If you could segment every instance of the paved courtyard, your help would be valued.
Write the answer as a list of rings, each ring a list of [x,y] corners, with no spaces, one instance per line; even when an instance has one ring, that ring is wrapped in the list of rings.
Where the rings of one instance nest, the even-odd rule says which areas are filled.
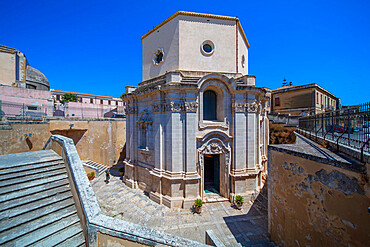
[[[189,209],[171,209],[154,202],[140,190],[127,187],[119,176],[117,170],[112,168],[111,173],[113,174],[109,184],[104,183],[105,178],[104,174],[92,181],[92,185],[96,195],[103,214],[166,232],[172,234],[205,243],[205,230],[212,230],[226,246],[275,246],[267,240],[267,211],[264,204],[258,202],[252,203],[247,201],[241,210],[234,209],[229,201],[208,203],[203,206],[201,215],[195,214]]]

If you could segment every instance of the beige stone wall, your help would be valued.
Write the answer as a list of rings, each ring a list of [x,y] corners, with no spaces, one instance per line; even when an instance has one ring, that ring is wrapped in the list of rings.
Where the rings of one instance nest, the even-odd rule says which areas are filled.
[[[16,123],[11,123],[3,126],[7,126],[7,129],[0,129],[0,154],[6,154],[41,150],[49,138],[51,134],[60,134],[73,139],[81,160],[91,160],[111,167],[119,161],[122,161],[125,155],[126,131],[126,121],[122,120],[95,120],[91,121],[61,120],[52,120],[49,122],[38,122]]]
[[[370,204],[368,183],[369,179],[366,175],[344,169],[276,151],[270,149],[269,166],[269,231],[270,239],[280,246],[370,246],[370,215],[367,210]]]
[[[227,20],[209,19],[209,21],[205,18],[201,17],[187,16],[180,16],[179,59],[179,70],[199,71],[222,72],[236,73],[236,22]],[[201,44],[208,39],[213,42],[215,47],[213,55],[207,56],[203,55],[201,51]]]
[[[0,52],[0,84],[9,85],[11,85],[16,79],[16,65],[15,67],[16,59],[16,54],[4,52]]]
[[[312,88],[306,88],[308,89],[297,90],[280,93],[273,94],[272,97],[272,108],[274,112],[278,112],[286,114],[299,115],[301,112],[301,110],[296,110],[293,108],[305,108],[314,107],[314,89]],[[279,98],[280,104],[278,107],[276,104],[276,98]],[[287,109],[289,109],[289,111],[283,111]]]

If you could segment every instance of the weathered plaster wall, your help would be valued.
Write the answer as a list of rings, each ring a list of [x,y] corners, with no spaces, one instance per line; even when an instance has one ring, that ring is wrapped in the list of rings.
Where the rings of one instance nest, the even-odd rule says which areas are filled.
[[[369,179],[367,175],[304,158],[278,151],[269,149],[269,231],[270,239],[280,246],[370,246],[370,215],[367,208],[370,204],[368,183]]]
[[[10,122],[6,123],[2,122],[0,126],[0,154],[6,154],[33,151],[42,149],[49,138],[51,134],[60,134],[73,139],[81,160],[91,160],[108,166],[112,166],[123,159],[125,155],[126,131],[126,120],[93,120],[89,121],[85,120],[51,120],[43,122]]]

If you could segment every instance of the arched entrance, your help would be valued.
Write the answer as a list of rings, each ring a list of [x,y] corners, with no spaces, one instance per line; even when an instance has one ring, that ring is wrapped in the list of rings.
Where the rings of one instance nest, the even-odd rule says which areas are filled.
[[[201,186],[201,196],[204,200],[206,193],[216,193],[225,198],[229,199],[229,185],[230,163],[230,156],[231,154],[229,145],[229,141],[222,136],[218,134],[214,134],[207,137],[201,140],[199,140],[198,144],[199,172],[202,179]]]

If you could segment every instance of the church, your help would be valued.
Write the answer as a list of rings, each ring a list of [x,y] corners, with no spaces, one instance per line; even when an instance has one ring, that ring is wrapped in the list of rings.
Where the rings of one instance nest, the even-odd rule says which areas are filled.
[[[143,54],[142,81],[137,87],[126,87],[126,91],[122,97],[127,106],[126,147],[125,174],[123,180],[130,188],[140,188],[154,201],[172,208],[181,207],[190,209],[195,199],[200,198],[207,202],[227,200],[233,201],[236,195],[240,195],[249,200],[251,195],[262,188],[267,167],[268,123],[267,112],[269,97],[265,89],[255,86],[255,75],[248,75],[248,55],[249,43],[238,18],[234,17],[179,11],[141,37]]]

